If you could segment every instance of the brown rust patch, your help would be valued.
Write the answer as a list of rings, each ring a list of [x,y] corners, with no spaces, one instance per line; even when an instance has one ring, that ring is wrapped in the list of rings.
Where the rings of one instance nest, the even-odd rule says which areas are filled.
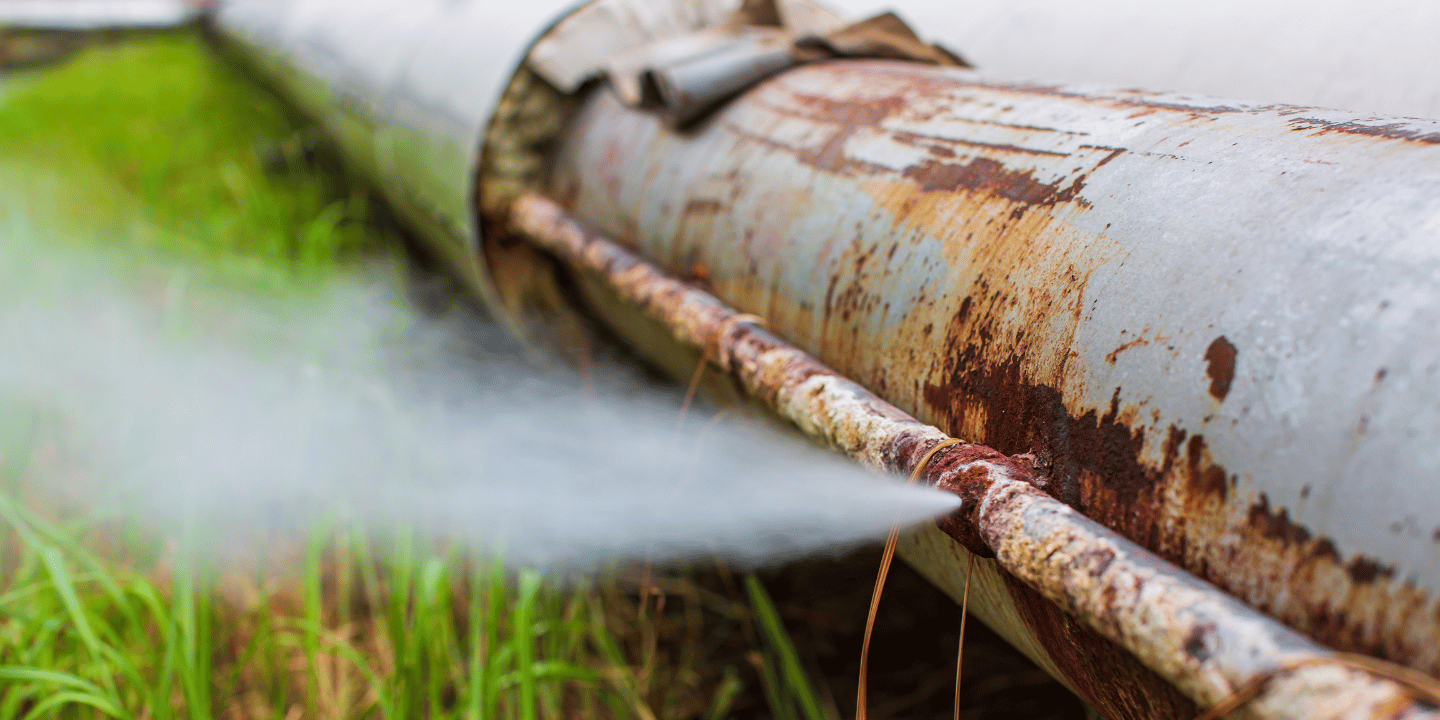
[[[1228,509],[1240,480],[1213,459],[1202,435],[1171,425],[1158,442],[1163,458],[1156,464],[1143,459],[1147,429],[1126,412],[1119,388],[1104,411],[1092,408],[1076,415],[1065,407],[1058,390],[1028,382],[1017,356],[995,363],[984,334],[952,343],[947,382],[927,385],[924,397],[944,428],[975,427],[969,416],[984,418],[973,437],[1007,454],[1032,453],[1038,471],[1049,473],[1047,491],[1089,516],[1322,643],[1344,650],[1368,653],[1440,675],[1440,654],[1425,638],[1440,635],[1440,605],[1423,592],[1395,581],[1395,570],[1362,555],[1343,559],[1332,540],[1315,534],[1261,494],[1247,512],[1235,517]]]
[[[890,175],[890,169],[857,160],[846,155],[846,144],[861,131],[883,132],[897,142],[926,148],[934,157],[902,170],[902,176],[916,182],[922,192],[973,192],[1015,203],[1014,216],[1026,209],[1070,202],[1089,207],[1080,194],[1088,173],[1123,153],[1123,149],[1086,146],[1088,153],[1105,152],[1093,161],[1082,153],[1079,174],[1068,181],[1041,182],[1033,171],[1012,167],[982,153],[1027,156],[1038,156],[1055,163],[1068,164],[1076,158],[1070,154],[1003,143],[984,143],[957,138],[923,135],[910,130],[882,130],[882,124],[891,119],[917,122],[910,99],[926,92],[952,92],[962,84],[933,78],[921,80],[912,77],[903,82],[892,82],[860,100],[845,101],[799,92],[784,92],[784,86],[767,86],[757,104],[778,115],[822,123],[832,129],[828,138],[816,147],[785,147],[740,127],[727,126],[730,130],[762,144],[791,152],[799,162],[830,173],[857,175]]]
[[[962,84],[974,87],[1028,95],[1037,95],[1070,99],[1081,102],[1105,105],[1120,108],[1138,108],[1138,112],[1131,113],[1128,117],[1132,119],[1153,115],[1156,110],[1177,112],[1195,116],[1232,114],[1243,112],[1260,112],[1273,110],[1275,106],[1243,107],[1227,105],[1193,105],[1163,100],[1165,95],[1136,91],[1127,94],[1097,95],[1069,91],[1065,85],[1031,83],[987,82],[973,80]]]
[[[1067,221],[1082,203],[1069,202],[1024,213],[1026,205],[991,189],[931,190],[899,171],[846,159],[846,148],[854,149],[905,118],[908,91],[892,80],[867,78],[863,101],[837,105],[829,98],[801,100],[786,78],[827,71],[828,65],[781,75],[732,104],[708,131],[727,133],[706,169],[749,197],[773,198],[774,214],[746,220],[744,239],[736,249],[739,226],[681,222],[672,247],[702,247],[713,261],[717,292],[741,309],[765,315],[778,335],[794,339],[841,373],[870,388],[887,388],[887,398],[958,437],[989,444],[1008,454],[1031,454],[1051,493],[1101,522],[1328,645],[1378,654],[1440,673],[1440,644],[1415,641],[1440,636],[1440,610],[1427,595],[1378,575],[1373,582],[1357,583],[1323,537],[1293,543],[1274,531],[1299,521],[1272,511],[1249,515],[1243,473],[1232,473],[1216,461],[1195,428],[1143,424],[1120,390],[1101,408],[1067,405],[1060,389],[1087,373],[1070,350],[1074,329],[1090,304],[1083,298],[1090,271],[1120,252],[1105,236],[1082,233]],[[779,190],[835,182],[816,170],[852,177],[876,207],[868,219],[851,215],[836,221],[812,284],[829,290],[798,312],[769,259],[819,247],[791,241],[797,222],[813,222],[847,210],[809,205],[803,194]],[[1051,165],[1048,156],[995,153],[1010,172],[1022,172],[1043,186],[1075,165]],[[802,147],[751,146],[756,120],[785,124],[789,138],[813,138]],[[911,299],[883,290],[901,271],[926,281]],[[1085,175],[1118,151],[1088,149],[1074,153]],[[591,207],[606,206],[604,180],[579,177]],[[933,162],[964,165],[977,150],[954,145],[955,158],[929,152]],[[957,78],[944,78],[913,91],[956,95]],[[885,316],[884,300],[912,304],[901,320]],[[896,446],[895,467],[906,467],[916,448]],[[649,154],[628,150],[633,168],[647,168]],[[1040,634],[1047,647],[1057,648],[1072,636]],[[621,209],[611,226],[620,231],[632,210]],[[647,217],[647,227],[670,227],[668,217]],[[867,329],[879,320],[895,331],[878,335]],[[766,162],[764,174],[746,174],[758,157]],[[686,195],[677,190],[671,214],[683,206]],[[1148,445],[1165,456],[1141,460]],[[1091,666],[1072,672],[1072,678],[1093,676]]]
[[[1027,207],[1049,207],[1059,203],[1076,201],[1083,186],[1083,176],[1064,186],[1060,182],[1040,183],[1032,174],[1009,169],[1003,164],[989,158],[979,157],[960,163],[929,160],[905,169],[901,175],[915,181],[923,192],[946,192],[981,191]]]
[[[805,163],[830,172],[844,172],[856,164],[846,158],[844,148],[848,140],[860,130],[877,126],[888,117],[902,109],[908,100],[903,96],[877,98],[865,103],[843,102],[828,98],[796,93],[787,97],[793,108],[808,112],[808,118],[831,123],[836,127],[834,134],[818,148],[796,151],[796,157]],[[792,113],[796,110],[786,110],[781,107],[772,107],[777,111]]]
[[[1147,345],[1149,341],[1142,338],[1136,338],[1119,346],[1106,355],[1105,359],[1107,364],[1114,365],[1117,360],[1119,355],[1133,348]]]
[[[1229,392],[1234,378],[1235,364],[1238,352],[1235,346],[1222,335],[1214,339],[1206,351],[1204,357],[1207,364],[1206,373],[1210,380],[1209,393],[1218,401],[1223,401]]]
[[[1425,132],[1406,123],[1394,122],[1375,124],[1353,121],[1330,121],[1314,118],[1295,118],[1287,121],[1294,131],[1310,132],[1314,136],[1336,134],[1359,135],[1386,139],[1416,142],[1426,144],[1440,144],[1440,131]]]
[[[1186,447],[1187,486],[1191,494],[1195,496],[1218,498],[1222,502],[1228,501],[1229,489],[1228,480],[1224,468],[1212,462],[1209,458],[1203,435],[1197,434],[1190,437]],[[1171,433],[1179,432],[1183,435],[1184,431],[1172,426]],[[1167,455],[1166,463],[1170,463],[1170,456]]]
[[[984,539],[979,524],[979,507],[994,480],[993,473],[997,470],[1015,479],[1030,479],[1034,477],[1034,467],[1029,458],[1007,456],[985,445],[959,445],[939,451],[925,469],[925,476],[936,487],[958,495],[962,502],[955,511],[937,521],[937,526],[948,535],[960,542],[972,553],[984,559],[996,556]]]
[[[935,155],[948,158],[956,156],[954,146],[962,146],[989,152],[1012,153],[1058,157],[1068,157],[1069,153],[1025,147],[1008,143],[981,142],[967,139],[926,135],[905,131],[894,131],[892,138],[902,143],[923,148]]]
[[[1182,718],[1195,717],[1200,713],[1191,701],[1126,651],[1071,617],[1027,585],[1000,568],[999,573],[1020,618],[1034,636],[1042,640],[1049,658],[1088,704],[1102,716],[1114,720],[1149,720],[1162,717]]]
[[[1394,577],[1395,573],[1393,568],[1379,563],[1369,558],[1362,556],[1356,556],[1345,568],[1355,582],[1360,583],[1372,583],[1381,579],[1388,580]]]
[[[687,215],[694,214],[717,214],[726,211],[724,204],[717,200],[711,199],[692,198],[686,201],[682,212]]]
[[[1292,521],[1286,508],[1281,508],[1277,511],[1271,509],[1267,494],[1261,493],[1257,502],[1252,505],[1248,513],[1249,524],[1263,537],[1296,546],[1308,543],[1313,537],[1308,528]],[[1326,540],[1316,552],[1338,560],[1339,556],[1332,543]]]

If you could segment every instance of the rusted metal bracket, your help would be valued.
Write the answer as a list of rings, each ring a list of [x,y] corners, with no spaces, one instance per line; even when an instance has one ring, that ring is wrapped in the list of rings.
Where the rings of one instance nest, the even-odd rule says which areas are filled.
[[[1267,718],[1440,718],[1435,708],[1417,700],[1406,685],[1357,666],[1070,508],[1041,490],[1030,462],[975,443],[943,448],[922,470],[924,481],[959,494],[964,501],[955,514],[940,521],[939,526],[973,553],[995,558],[1001,567],[1113,642],[1130,652],[1202,707],[1213,707],[1260,679],[1270,678],[1263,691],[1245,708],[1252,716]],[[711,295],[673,277],[613,241],[586,228],[550,199],[530,192],[517,198],[508,217],[514,230],[573,269],[597,275],[625,299],[668,328],[677,340],[700,348],[746,390],[810,436],[821,439],[868,468],[905,474],[935,445],[950,438],[943,432],[919,421],[826,366]]]

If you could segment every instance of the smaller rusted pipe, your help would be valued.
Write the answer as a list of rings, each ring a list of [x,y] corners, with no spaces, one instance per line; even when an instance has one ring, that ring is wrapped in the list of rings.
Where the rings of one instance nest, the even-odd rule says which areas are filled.
[[[588,230],[548,198],[528,193],[513,203],[509,221],[522,236],[571,265],[595,273],[652,318],[664,324],[677,340],[701,349],[715,364],[729,372],[747,391],[812,436],[822,439],[869,468],[905,475],[926,449],[949,436],[933,426],[927,426],[764,329],[754,316],[736,312],[712,296],[669,275],[610,240]]]
[[[1006,570],[1139,659],[1203,707],[1212,707],[1261,678],[1271,677],[1264,691],[1243,709],[1255,717],[1299,720],[1303,718],[1440,718],[1434,708],[1420,704],[1403,684],[1343,662],[1333,653],[1061,503],[1039,488],[1030,463],[981,445],[961,444],[938,451],[921,472],[927,482],[962,496],[961,508],[938,524],[973,553],[993,557]],[[510,209],[512,229],[576,269],[595,273],[648,316],[664,324],[678,340],[700,348],[749,392],[813,437],[820,438],[867,467],[905,475],[947,434],[912,417],[764,329],[756,319],[727,307],[716,298],[669,275],[613,241],[589,230],[547,197],[532,193],[521,196]]]

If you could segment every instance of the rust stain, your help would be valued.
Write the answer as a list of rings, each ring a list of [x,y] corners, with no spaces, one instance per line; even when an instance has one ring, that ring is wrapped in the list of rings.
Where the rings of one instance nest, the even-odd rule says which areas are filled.
[[[817,149],[795,151],[796,157],[805,163],[829,172],[843,172],[856,164],[846,158],[844,150],[845,144],[854,134],[863,129],[877,126],[884,120],[905,107],[908,98],[901,96],[879,98],[866,103],[840,102],[832,99],[797,93],[789,95],[790,104],[773,108],[778,111],[785,112],[784,107],[807,110],[809,117],[833,124],[838,130]]]
[[[1146,345],[1150,342],[1142,338],[1137,338],[1127,342],[1116,348],[1106,355],[1105,359],[1108,364],[1113,365],[1116,363],[1118,356],[1126,351],[1141,346]]]
[[[694,214],[715,214],[723,212],[726,209],[723,203],[714,199],[707,199],[693,198],[686,201],[684,206],[683,213],[687,215]]]
[[[1034,477],[1034,465],[1026,459],[1011,458],[985,445],[968,445],[946,451],[935,458],[926,469],[926,476],[935,481],[936,486],[960,496],[963,504],[955,511],[937,521],[937,526],[948,535],[963,544],[970,553],[983,558],[995,558],[995,553],[984,540],[977,524],[976,511],[991,483],[990,470],[982,465],[970,465],[978,461],[987,461],[991,464],[1010,468],[1020,477]],[[963,471],[955,472],[962,467],[966,467]]]
[[[1281,507],[1277,512],[1270,509],[1268,497],[1262,492],[1256,503],[1252,504],[1248,514],[1249,522],[1262,537],[1279,541],[1287,545],[1298,546],[1308,543],[1314,537],[1307,528],[1291,520],[1287,509]],[[1329,539],[1320,538],[1311,553],[1339,562],[1340,558],[1338,551]]]
[[[1158,94],[1135,92],[1133,96],[1096,96],[1067,91],[1064,85],[1048,84],[969,81],[960,84],[973,87],[1031,95],[1039,95],[1064,98],[1094,104],[1102,104],[1122,108],[1139,108],[1137,112],[1131,113],[1128,117],[1132,119],[1150,115],[1157,110],[1171,111],[1194,115],[1214,115],[1273,110],[1271,106],[1244,108],[1228,105],[1192,105],[1161,100]]]
[[[1024,346],[1008,343],[1000,347],[977,326],[976,309],[955,315],[968,321],[952,323],[949,355],[942,381],[925,385],[925,403],[942,429],[973,428],[972,437],[1008,455],[1027,454],[1035,458],[1035,470],[1048,476],[1036,485],[1088,516],[1313,638],[1338,649],[1367,653],[1440,675],[1440,652],[1413,639],[1440,634],[1440,607],[1415,587],[1397,581],[1394,569],[1360,555],[1343,558],[1332,540],[1315,534],[1262,495],[1238,518],[1227,510],[1241,489],[1240,478],[1214,461],[1202,436],[1172,425],[1161,436],[1162,459],[1156,464],[1143,459],[1147,430],[1127,410],[1117,387],[1107,408],[1074,412],[1052,386],[1030,382],[1021,361]]]
[[[1111,720],[1149,720],[1162,717],[1183,718],[1196,717],[1199,713],[1194,703],[1127,652],[1062,611],[1032,588],[1000,569],[1001,578],[1020,618],[1035,637],[1045,639],[1048,656],[1090,706],[1102,716]]]
[[[1000,162],[989,158],[979,157],[960,163],[929,160],[905,169],[902,175],[915,181],[923,192],[983,191],[1012,202],[1029,207],[1049,207],[1059,203],[1076,201],[1083,186],[1083,176],[1063,187],[1060,182],[1041,183],[1028,173],[1009,169]]]
[[[1332,541],[1319,537],[1261,496],[1250,503],[1242,474],[1218,464],[1195,428],[1144,426],[1137,406],[1116,386],[1107,406],[1091,408],[1065,402],[1066,379],[1086,374],[1070,344],[1085,313],[1089,273],[1119,252],[1107,237],[1079,233],[1068,219],[1087,210],[1082,190],[1089,175],[1127,150],[1084,146],[1068,157],[951,143],[917,134],[898,139],[925,148],[931,157],[901,170],[858,161],[846,153],[875,134],[897,139],[893,120],[908,118],[913,95],[955,92],[966,80],[937,74],[921,83],[895,80],[913,68],[857,61],[796,72],[863,73],[867,80],[863,102],[845,102],[796,91],[782,75],[748,94],[710,127],[735,143],[758,143],[768,150],[766,171],[819,184],[827,174],[856,179],[878,209],[869,221],[891,223],[888,234],[840,223],[824,241],[823,301],[796,305],[775,288],[779,273],[757,270],[755,258],[781,252],[789,226],[810,211],[798,198],[770,219],[749,221],[742,250],[749,267],[715,269],[717,292],[742,310],[764,314],[778,334],[790,338],[840,372],[956,437],[988,444],[1007,456],[1025,455],[1047,491],[1085,514],[1334,648],[1372,653],[1440,675],[1440,648],[1422,647],[1407,639],[1440,636],[1440,605],[1363,558],[1342,559]],[[900,320],[888,315],[884,337],[866,333],[867,324],[891,311],[882,292],[894,264],[883,259],[937,247],[942,255],[924,270],[935,279],[916,292]],[[706,258],[733,256],[736,235],[713,223],[680,223],[674,246],[708,248]],[[1223,401],[1233,381],[1236,347],[1218,337],[1206,354],[1211,396]],[[811,125],[782,144],[756,132],[755,118]],[[1090,642],[1080,636],[1036,629],[1050,653],[1081,652],[1067,646]],[[1094,659],[1073,655],[1079,664],[1065,671],[1071,679],[1093,676]],[[888,466],[904,467],[915,450],[902,442],[892,448]],[[744,153],[732,152],[713,171],[716,176],[743,168]],[[1151,105],[1161,110],[1232,112],[1236,109]],[[1159,459],[1145,457],[1146,437],[1163,449]],[[1034,616],[1035,628],[1052,628],[1059,620]],[[647,227],[670,227],[668,217],[647,218]],[[685,214],[732,211],[705,204]],[[1119,691],[1095,687],[1097,697]],[[676,257],[677,273],[690,260]],[[632,219],[622,211],[617,227]]]
[[[1314,118],[1295,118],[1288,121],[1294,131],[1309,132],[1316,136],[1338,133],[1342,134],[1366,136],[1394,140],[1410,141],[1427,144],[1440,144],[1440,131],[1425,132],[1403,123],[1368,124],[1354,121],[1330,121]]]
[[[963,146],[988,151],[1058,157],[1069,157],[1069,153],[1031,148],[1005,143],[994,143],[974,141],[965,139],[925,135],[907,131],[897,131],[892,134],[893,138],[905,144],[920,147],[925,147],[933,153],[948,157],[954,157],[955,153],[951,146]]]
[[[1214,339],[1206,350],[1204,357],[1207,364],[1206,373],[1210,380],[1209,393],[1218,401],[1224,401],[1231,387],[1235,370],[1235,363],[1238,352],[1235,346],[1222,335]]]

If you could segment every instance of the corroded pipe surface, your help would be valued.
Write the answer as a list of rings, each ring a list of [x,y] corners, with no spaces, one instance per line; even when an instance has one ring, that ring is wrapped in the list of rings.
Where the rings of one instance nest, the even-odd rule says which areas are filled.
[[[1011,455],[1032,455],[1049,492],[1084,514],[1325,644],[1440,674],[1440,492],[1440,409],[1435,396],[1440,346],[1440,123],[1082,87],[995,83],[975,73],[876,61],[841,61],[794,70],[752,89],[693,133],[680,135],[596,92],[559,149],[549,189],[578,217],[676,273],[701,263],[711,292],[740,310],[764,316],[772,330],[922,421]],[[977,574],[981,613],[1002,628],[1023,621],[1029,636],[1009,636],[1077,685],[1096,662],[1083,635],[1000,575]],[[900,550],[944,584],[958,566],[941,542],[922,538]],[[1146,701],[1124,701],[1134,716],[1146,716]]]
[[[530,38],[564,10],[564,0],[501,4],[471,0],[224,0],[213,20],[219,35],[339,141],[352,168],[371,177],[403,216],[494,309],[549,310],[568,295],[535,289],[553,270],[498,234],[509,200],[554,161],[548,191],[578,216],[677,274],[694,277],[733,308],[763,316],[769,329],[923,421],[1031,461],[1047,491],[1084,514],[1326,644],[1440,672],[1440,493],[1440,413],[1433,398],[1440,360],[1440,124],[1080,86],[1015,83],[887,63],[837,63],[788,73],[748,93],[691,132],[678,134],[597,94],[567,131],[570,100],[520,64]],[[1110,718],[1188,716],[1195,708],[1149,671],[1015,577],[986,560],[976,564],[972,609]],[[620,30],[690,30],[724,20],[734,2],[637,0]],[[958,594],[967,551],[936,529],[904,537],[900,553],[952,594]],[[615,52],[634,45],[635,34],[581,35]],[[1330,58],[1336,43],[1310,38]]]
[[[1204,708],[1217,703],[1252,680],[1305,658],[1323,657],[1330,652],[1090,520],[1040,490],[1028,458],[1011,458],[983,445],[963,444],[942,449],[923,471],[926,481],[956,492],[965,500],[955,516],[942,521],[944,528],[971,551],[997,557],[1000,565],[1116,644],[1122,646]],[[509,219],[517,231],[580,272],[593,273],[684,342],[700,348],[753,395],[811,435],[824,440],[870,468],[905,474],[945,435],[870,393],[704,292],[674,278],[568,216],[558,204],[529,193],[515,202]],[[1248,707],[1259,718],[1438,718],[1438,714],[1416,703],[1404,687],[1361,671],[1330,662],[1299,667],[1272,680],[1267,690]]]

